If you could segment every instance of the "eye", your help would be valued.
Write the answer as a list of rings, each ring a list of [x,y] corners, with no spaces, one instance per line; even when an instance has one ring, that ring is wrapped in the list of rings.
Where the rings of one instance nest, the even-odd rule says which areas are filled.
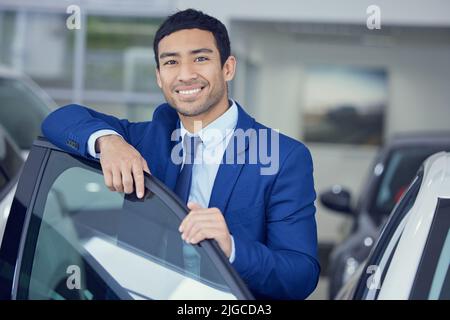
[[[176,64],[176,61],[174,60],[170,60],[166,61],[163,65],[172,65]]]
[[[201,62],[209,60],[207,57],[201,56],[199,58],[198,56],[195,60],[195,62]]]

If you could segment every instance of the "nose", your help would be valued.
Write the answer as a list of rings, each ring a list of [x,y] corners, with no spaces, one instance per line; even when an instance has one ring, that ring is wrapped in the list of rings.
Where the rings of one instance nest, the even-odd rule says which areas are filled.
[[[179,69],[178,77],[178,81],[183,82],[189,82],[189,81],[197,79],[197,77],[198,77],[194,66],[190,63],[181,63]]]

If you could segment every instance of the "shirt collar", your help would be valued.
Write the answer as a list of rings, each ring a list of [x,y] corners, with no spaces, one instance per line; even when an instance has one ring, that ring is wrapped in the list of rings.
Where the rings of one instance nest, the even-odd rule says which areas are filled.
[[[222,142],[226,137],[232,133],[236,126],[238,118],[238,110],[235,101],[231,100],[231,105],[226,112],[205,127],[200,130],[197,134],[200,138],[205,148],[213,147]],[[186,130],[181,121],[180,122],[180,126],[182,141],[186,135],[192,136],[194,135]]]

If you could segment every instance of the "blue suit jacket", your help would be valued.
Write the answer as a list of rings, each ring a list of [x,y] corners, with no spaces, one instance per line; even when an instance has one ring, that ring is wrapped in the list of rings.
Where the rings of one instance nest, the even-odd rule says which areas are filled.
[[[268,166],[260,161],[255,164],[244,160],[234,164],[220,164],[211,195],[209,207],[218,207],[223,214],[235,242],[235,258],[233,265],[256,297],[266,299],[304,299],[316,288],[320,269],[317,259],[317,236],[315,218],[315,194],[313,182],[313,168],[310,152],[302,143],[281,134],[279,134],[279,168],[277,173],[272,175],[261,175],[261,168]],[[167,104],[163,104],[155,110],[152,121],[135,123],[109,116],[78,105],[72,104],[58,109],[49,115],[42,124],[42,131],[49,140],[64,150],[89,158],[86,144],[90,135],[99,129],[112,129],[119,133],[140,152],[146,160],[153,175],[162,181],[173,190],[175,186],[180,167],[171,161],[171,150],[178,141],[171,141],[171,134],[179,125],[179,118],[175,110]],[[238,116],[237,129],[273,130],[258,123],[238,105]],[[250,135],[244,145],[234,144],[234,155],[244,155],[248,159],[250,148],[259,139],[259,135]],[[229,147],[225,152],[224,159],[229,151]]]

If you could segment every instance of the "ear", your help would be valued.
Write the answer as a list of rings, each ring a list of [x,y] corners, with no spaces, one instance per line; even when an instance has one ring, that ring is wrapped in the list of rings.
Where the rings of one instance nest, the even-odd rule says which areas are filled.
[[[237,62],[235,57],[233,56],[229,56],[225,62],[222,69],[223,74],[225,82],[226,81],[230,81],[234,78],[236,66]]]
[[[161,81],[159,68],[155,68],[156,75],[157,81],[158,86],[162,89],[162,81]]]

